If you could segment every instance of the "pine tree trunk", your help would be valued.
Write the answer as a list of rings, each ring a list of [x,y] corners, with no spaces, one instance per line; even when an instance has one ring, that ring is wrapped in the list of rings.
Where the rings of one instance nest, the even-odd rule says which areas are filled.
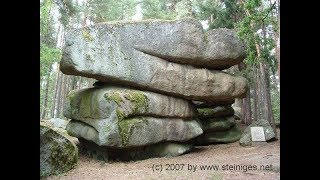
[[[242,116],[241,121],[242,124],[247,124],[246,119],[246,113],[245,109],[247,108],[246,105],[247,105],[244,101],[244,99],[241,99],[241,104],[242,104],[241,108],[241,112]]]
[[[241,102],[242,106],[241,109],[242,119],[241,119],[243,124],[250,124],[252,121],[251,116],[252,118],[251,112],[252,114],[251,109],[251,105],[250,101],[251,101],[250,93],[250,89],[248,89],[246,96],[246,97],[241,100],[242,104]],[[237,67],[240,72],[246,69],[247,68],[246,63],[245,65],[242,61]]]
[[[258,91],[257,93],[258,86],[257,81],[257,75],[256,70],[257,72],[256,68],[253,68],[253,71],[254,83],[252,87],[253,87],[253,120],[251,121],[256,121],[258,118],[257,103],[258,99],[257,95]]]
[[[256,100],[257,114],[256,121],[257,121],[263,118],[262,116],[261,103],[261,94],[262,96],[261,87],[261,81],[260,72],[257,66],[256,69],[257,67],[256,72]]]
[[[276,47],[277,52],[278,68],[278,76],[280,81],[280,1],[281,0],[277,0],[277,2],[278,6],[277,11],[278,9],[277,14],[278,30],[278,40],[279,42],[277,42],[277,47],[276,45],[277,49]]]
[[[277,134],[276,130],[276,126],[275,123],[272,109],[272,105],[270,91],[270,83],[269,78],[270,80],[269,69],[269,65],[263,60],[260,64],[260,66],[262,73],[264,77],[264,83],[263,85],[264,89],[264,93],[266,105],[266,115],[267,119],[270,123],[273,129],[275,134]],[[263,22],[262,26],[262,30],[264,39],[266,39],[266,34],[265,25]],[[277,135],[276,136],[277,138]]]
[[[244,114],[245,124],[250,125],[252,123],[251,108],[251,103],[250,88],[247,92],[247,96],[243,99],[243,104],[245,104],[244,112],[245,112]]]
[[[56,74],[54,90],[54,96],[52,104],[51,117],[55,118],[56,117],[56,113],[57,101],[58,89],[60,81],[60,77],[58,76],[60,76],[59,67],[59,63],[57,63],[57,67],[56,70],[57,70]]]
[[[41,116],[41,119],[44,119],[45,118],[47,114],[48,98],[49,89],[50,81],[50,75],[52,68],[52,66],[50,66],[49,69],[48,76],[47,74],[46,80],[46,84],[45,95],[43,104],[44,104]]]
[[[272,80],[274,84],[274,86],[273,86],[277,94],[278,92],[279,94],[279,89],[278,88],[279,82],[276,77],[276,75],[274,72],[271,77],[272,77]],[[271,86],[270,88],[272,89]]]
[[[61,100],[60,98],[59,110],[60,108],[58,116],[60,119],[62,116],[64,102],[65,96],[66,86],[67,82],[66,84],[67,80],[66,82],[67,75],[63,75],[63,81],[61,89],[61,94],[60,96]]]
[[[268,116],[267,116],[270,123],[275,133],[276,134],[277,134],[276,130],[276,126],[273,113],[272,109],[271,92],[270,83],[267,78],[266,81],[267,81],[266,84],[265,88],[266,102],[268,103],[266,103],[268,111],[266,112],[268,112]],[[267,77],[269,77],[269,69],[268,64],[265,63],[264,66]]]
[[[62,83],[63,79],[63,74],[58,70],[60,75],[59,76],[59,81],[58,85],[57,89],[58,87],[57,96],[57,100],[55,113],[55,117],[59,117],[60,113],[60,109],[61,97],[61,93],[62,87],[63,81]]]

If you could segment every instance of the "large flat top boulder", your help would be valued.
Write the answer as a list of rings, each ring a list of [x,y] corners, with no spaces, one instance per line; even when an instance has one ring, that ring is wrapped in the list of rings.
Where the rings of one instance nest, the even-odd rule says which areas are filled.
[[[102,46],[97,46],[97,48],[101,48],[106,51],[112,48],[121,51],[129,48],[138,51],[170,61],[201,67],[212,69],[225,69],[239,63],[245,58],[246,54],[244,45],[236,35],[235,31],[231,29],[222,28],[210,30],[207,32],[204,31],[201,24],[198,20],[189,18],[178,20],[155,20],[133,21],[124,21],[100,23],[92,26],[88,26],[84,28],[71,30],[67,36],[67,46],[75,46],[81,48],[82,44],[77,44],[83,40],[89,44],[100,42]],[[120,48],[116,47],[120,44]],[[107,44],[110,46],[103,46]]]
[[[204,33],[200,23],[192,18],[187,20],[171,21],[147,21],[132,23],[119,22],[117,23],[104,23],[80,29],[73,29],[66,36],[66,45],[63,51],[63,56],[60,64],[60,68],[63,73],[67,74],[87,77],[96,79],[102,82],[131,86],[138,89],[147,90],[180,97],[187,99],[204,101],[223,100],[227,100],[244,97],[248,86],[245,78],[241,77],[234,77],[224,72],[202,68],[196,68],[195,65],[201,64],[205,67],[209,68],[209,64],[215,64],[223,59],[227,62],[234,62],[228,55],[220,55],[228,50],[232,54],[242,51],[237,40],[231,42],[227,39],[233,39],[230,30],[216,30],[213,32]],[[225,39],[219,35],[229,37]],[[236,57],[232,59],[243,59]],[[220,48],[212,48],[216,46]],[[224,62],[220,64],[228,64]],[[214,69],[222,69],[218,67]]]

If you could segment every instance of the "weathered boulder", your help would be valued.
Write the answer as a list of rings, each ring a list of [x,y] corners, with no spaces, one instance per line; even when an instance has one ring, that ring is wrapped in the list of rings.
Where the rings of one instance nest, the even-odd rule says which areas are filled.
[[[82,152],[86,153],[90,157],[103,161],[116,160],[128,161],[133,160],[141,160],[149,158],[158,157],[173,157],[181,155],[188,152],[192,150],[193,144],[191,143],[163,142],[150,145],[132,148],[123,148],[119,149],[109,148],[104,146],[100,146],[90,141],[84,139],[80,139]]]
[[[193,102],[197,108],[210,108],[218,106],[222,106],[229,105],[233,104],[235,101],[234,99],[230,99],[230,100],[223,101],[219,100],[221,101],[218,100],[209,102],[193,101]]]
[[[201,121],[203,131],[206,132],[211,132],[224,131],[228,130],[233,126],[236,124],[234,116],[230,116],[228,117],[224,117],[214,118],[206,119]]]
[[[72,135],[81,138],[94,142],[100,146],[105,146],[118,148],[143,146],[164,141],[177,141],[181,142],[189,140],[198,136],[203,133],[201,126],[198,122],[192,119],[195,110],[193,104],[189,101],[159,94],[151,92],[147,92],[120,87],[108,86],[103,86],[73,91],[69,94],[64,107],[64,116],[71,119],[67,127],[67,131]]]
[[[145,21],[138,23],[103,23],[81,29],[75,29],[70,31],[66,37],[66,45],[60,65],[61,71],[66,74],[82,76],[96,79],[102,82],[121,84],[134,87],[138,89],[159,92],[164,94],[177,96],[192,100],[214,101],[215,100],[227,100],[244,97],[246,93],[248,85],[246,79],[242,77],[234,77],[224,72],[220,71],[194,67],[189,64],[210,68],[222,69],[226,66],[238,63],[243,59],[245,54],[240,41],[238,41],[231,30],[223,29],[214,30],[205,34],[199,22],[191,19],[186,20],[172,21]]]
[[[240,142],[239,140],[240,145],[244,146],[248,146],[252,144],[251,131],[251,127],[263,127],[265,138],[267,142],[271,140],[275,139],[275,134],[273,130],[273,129],[270,124],[267,120],[261,119],[262,120],[255,121],[250,125],[246,128],[241,136]]]
[[[48,120],[44,120],[47,121],[52,124],[52,126],[59,128],[65,129],[67,124],[68,124],[69,121],[63,119],[57,118],[52,118]]]
[[[211,132],[205,133],[202,135],[196,138],[196,142],[195,145],[206,145],[220,143],[229,143],[238,141],[241,137],[241,131],[237,125],[235,125],[230,129],[226,131]]]
[[[123,46],[125,45],[130,48],[170,61],[202,67],[214,69],[226,69],[243,61],[246,56],[245,44],[236,36],[236,32],[231,29],[222,28],[210,30],[207,32],[204,31],[201,24],[198,20],[190,18],[183,19],[170,21],[166,20],[150,20],[130,22],[123,21],[121,22],[112,22],[102,23],[80,29],[71,30],[67,36],[67,45],[71,46],[80,41],[84,40],[88,42],[99,43],[108,43],[113,42],[112,46],[106,46],[116,49],[120,46],[120,50],[125,49]],[[79,47],[83,47],[83,45],[76,45]]]
[[[210,108],[197,108],[198,116],[201,119],[205,119],[217,117],[223,117],[230,116],[234,115],[234,111],[232,107],[230,106],[216,106],[218,107]]]
[[[81,121],[71,120],[67,126],[67,130],[70,135],[92,141],[101,146],[106,146],[116,148],[143,146],[165,141],[170,141],[183,142],[194,138],[202,134],[203,130],[198,122],[194,120],[186,120],[175,118],[166,118],[142,117],[127,118],[121,121],[115,118],[84,120]]]
[[[73,138],[67,134],[59,131],[55,129],[48,123],[42,120],[40,123],[40,176],[45,177],[50,175],[59,174],[66,172],[76,166],[78,158],[78,150],[77,146],[73,142]],[[58,128],[62,130],[64,129]]]
[[[68,118],[78,120],[85,120],[89,121],[93,119],[118,118],[117,122],[127,117],[138,116],[170,117],[176,117],[186,119],[191,119],[194,115],[195,109],[193,104],[189,101],[182,99],[151,92],[135,90],[129,88],[110,86],[106,85],[101,87],[87,88],[70,92],[65,101],[63,115]]]

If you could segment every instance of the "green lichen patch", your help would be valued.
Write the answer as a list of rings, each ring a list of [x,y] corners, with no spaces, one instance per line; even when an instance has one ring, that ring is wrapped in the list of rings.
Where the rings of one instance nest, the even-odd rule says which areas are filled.
[[[122,109],[118,107],[116,110],[116,112],[118,119],[119,122],[123,120],[125,117],[125,115]]]
[[[91,114],[93,114],[93,110],[91,105],[92,93],[93,95],[92,91],[83,91],[82,93],[81,91],[81,96],[80,109],[80,113],[81,117],[91,117]]]
[[[75,90],[71,90],[73,91],[70,91],[66,98],[69,99],[71,104],[75,104],[75,99],[77,96],[77,94]]]
[[[204,35],[204,40],[205,44],[208,44],[209,40],[208,41],[208,37],[206,33]]]
[[[94,40],[92,36],[90,35],[89,31],[85,30],[82,30],[82,34],[85,40],[88,41],[93,41]]]
[[[72,91],[70,91],[66,98],[68,99],[70,103],[71,113],[72,114],[76,114],[78,113],[78,109],[73,107],[77,107],[79,106],[79,102],[77,97],[78,97],[73,89]]]
[[[106,100],[113,101],[118,105],[120,105],[123,101],[120,93],[118,92],[114,92],[110,93],[106,93],[104,96]]]
[[[137,117],[135,118],[125,119],[125,120],[118,122],[119,133],[120,133],[121,138],[123,146],[126,146],[128,143],[132,134],[134,129],[139,125],[143,124],[147,124],[148,122],[145,118],[141,117]]]
[[[146,95],[144,93],[136,91],[129,91],[131,92],[126,92],[124,95],[124,97],[132,103],[132,113],[135,114],[145,112],[147,112],[149,108],[148,99]]]

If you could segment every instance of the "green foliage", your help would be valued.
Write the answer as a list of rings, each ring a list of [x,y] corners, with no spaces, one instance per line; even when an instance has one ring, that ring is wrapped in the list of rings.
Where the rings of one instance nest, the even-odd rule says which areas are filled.
[[[46,75],[51,72],[49,72],[50,66],[52,66],[53,63],[59,61],[61,57],[61,51],[60,49],[48,47],[46,44],[42,44],[40,47],[40,76]]]
[[[53,75],[49,76],[48,75],[42,78],[45,78],[40,82],[42,82],[40,90],[40,109],[42,109],[43,111],[44,105],[43,99],[44,101],[45,93],[46,83],[49,83],[48,95],[47,100],[47,104],[46,111],[47,113],[45,118],[51,118],[47,116],[49,115],[50,116],[52,104],[53,102],[53,95],[55,95],[51,92],[54,92],[55,88],[54,90],[55,87],[53,86],[55,78],[56,78],[54,73]]]
[[[52,8],[52,4],[53,6],[52,0],[44,0],[40,5],[40,42],[43,43],[47,44],[49,46],[54,46],[55,42],[53,36],[52,37],[53,31],[53,20],[51,14]]]
[[[271,24],[275,24],[274,19],[269,12],[273,10],[274,6],[269,7],[261,11],[262,6],[261,0],[248,0],[243,4],[243,8],[247,11],[246,15],[240,22],[236,23],[236,27],[238,30],[238,36],[243,39],[246,44],[247,48],[247,57],[245,60],[246,64],[254,64],[258,63],[261,59],[265,59],[270,65],[274,65],[271,60],[274,60],[269,52],[275,47],[274,41],[272,37],[268,37],[266,33],[259,36],[257,34],[258,29],[267,29],[266,25]],[[260,46],[261,52],[261,57],[257,59],[257,45]]]
[[[182,0],[176,4],[175,9],[175,10],[177,14],[177,19],[188,18],[194,18],[195,15],[192,7],[193,4],[191,0]]]
[[[175,4],[179,1],[171,0],[144,0],[143,3],[143,13],[144,19],[164,19],[171,20],[176,18],[177,14],[172,6],[167,6],[166,4],[172,3]]]
[[[243,10],[239,4],[237,0],[227,0],[223,1],[215,0],[207,0],[203,1],[197,1],[196,5],[199,10],[198,9],[197,18],[198,18],[202,20],[209,20],[209,29],[220,28],[234,28],[234,24],[240,20],[243,16],[244,14]]]
[[[135,0],[92,0],[88,2],[90,12],[89,14],[95,23],[110,21],[122,20],[127,19],[135,14],[135,7],[136,3]]]
[[[60,14],[60,16],[59,20],[64,27],[67,27],[69,25],[70,17],[72,17],[79,13],[81,9],[80,8],[78,5],[73,3],[72,0],[55,0],[55,4],[58,6]]]

